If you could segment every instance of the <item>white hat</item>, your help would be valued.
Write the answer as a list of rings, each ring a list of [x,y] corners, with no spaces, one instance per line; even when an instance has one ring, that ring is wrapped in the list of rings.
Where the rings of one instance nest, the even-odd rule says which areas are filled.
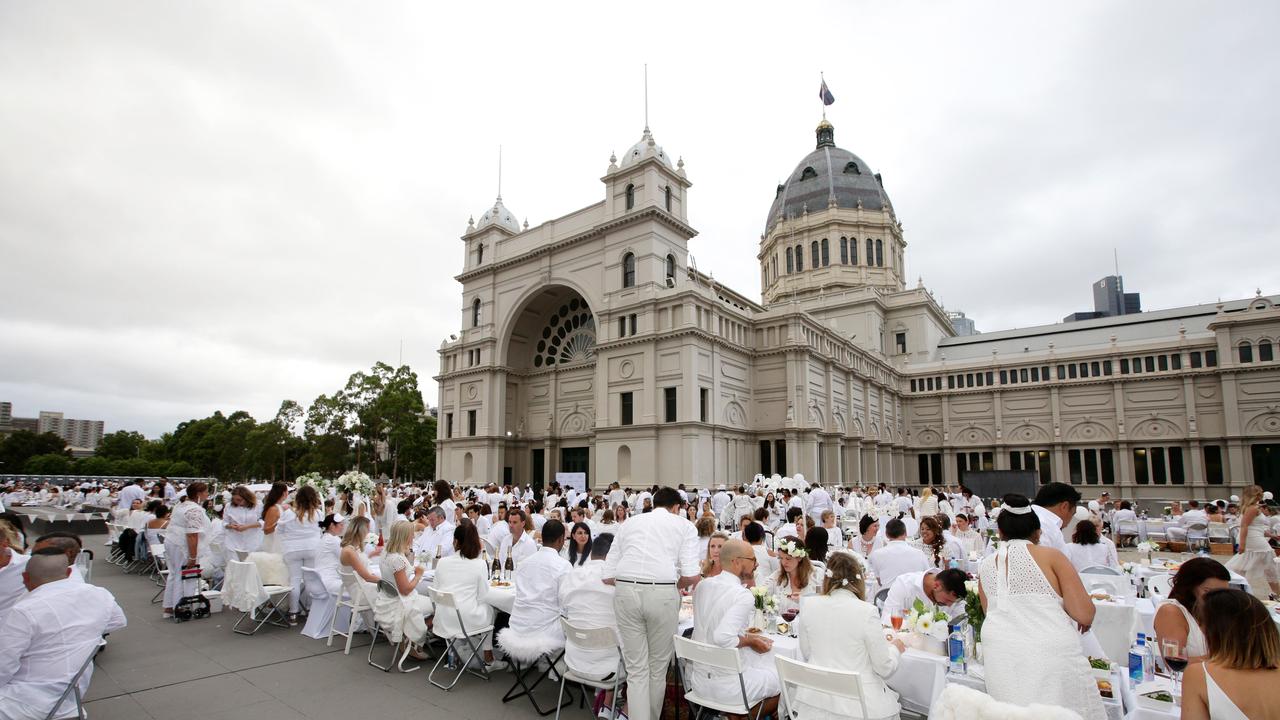
[[[1275,497],[1271,491],[1265,491],[1262,496],[1263,501],[1267,501],[1271,500]]]
[[[1094,500],[1090,500],[1087,505],[1089,510],[1095,512],[1099,511],[1100,507],[1099,501]]]
[[[1239,496],[1234,494],[1229,497],[1230,502],[1234,503],[1238,503],[1240,500]],[[1264,496],[1265,498],[1265,494],[1264,492]]]

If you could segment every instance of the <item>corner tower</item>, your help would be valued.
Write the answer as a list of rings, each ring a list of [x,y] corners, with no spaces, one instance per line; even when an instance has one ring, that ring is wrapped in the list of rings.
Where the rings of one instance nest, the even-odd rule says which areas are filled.
[[[784,183],[778,185],[760,243],[762,294],[765,305],[790,298],[802,299],[810,295],[869,286],[892,293],[906,288],[903,267],[905,240],[880,176],[855,154],[834,145],[834,127],[824,119],[816,129],[816,149],[804,157]]]

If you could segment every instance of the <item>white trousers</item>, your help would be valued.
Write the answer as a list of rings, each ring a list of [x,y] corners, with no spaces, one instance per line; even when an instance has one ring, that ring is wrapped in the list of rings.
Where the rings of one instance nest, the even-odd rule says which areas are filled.
[[[680,603],[680,597],[675,585],[655,586],[634,584],[617,581],[614,604],[617,625],[621,639],[623,660],[627,673],[629,716],[634,720],[659,720],[666,688],[667,671],[672,657]]]
[[[300,612],[303,581],[302,576],[302,570],[304,566],[310,567],[314,565],[315,549],[291,551],[284,553],[283,560],[288,569],[290,582],[289,613],[294,614]]]
[[[168,572],[163,599],[162,607],[171,611],[183,597],[182,576],[183,565],[189,560],[187,543],[184,535],[179,542],[165,543],[165,560]]]

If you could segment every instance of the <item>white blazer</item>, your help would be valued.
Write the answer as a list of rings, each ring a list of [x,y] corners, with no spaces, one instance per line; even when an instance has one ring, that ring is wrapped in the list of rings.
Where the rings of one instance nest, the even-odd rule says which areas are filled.
[[[898,718],[900,710],[898,696],[884,681],[898,668],[900,652],[887,642],[875,606],[856,597],[852,592],[838,589],[830,595],[802,596],[798,624],[800,651],[807,662],[826,668],[859,672],[869,718]],[[838,715],[857,717],[860,711],[854,701],[836,698],[817,691],[798,689],[795,696],[802,720],[816,708]]]
[[[489,588],[488,569],[482,558],[468,559],[457,553],[441,558],[435,572],[432,588],[453,593],[455,603],[460,611],[468,632],[474,633],[478,629],[493,624],[495,611],[485,600]],[[452,609],[436,606],[434,627],[437,634],[444,637],[451,637],[461,633],[457,614]]]

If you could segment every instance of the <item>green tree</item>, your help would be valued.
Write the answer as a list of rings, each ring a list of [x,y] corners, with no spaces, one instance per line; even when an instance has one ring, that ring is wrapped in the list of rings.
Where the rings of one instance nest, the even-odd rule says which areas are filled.
[[[112,474],[117,476],[128,477],[138,477],[151,476],[153,473],[153,467],[152,462],[141,458],[131,458],[112,461]]]
[[[124,459],[141,456],[143,448],[150,443],[142,434],[135,431],[126,431],[122,430],[105,435],[95,452],[95,456],[109,460]]]
[[[53,433],[36,434],[29,431],[19,431],[9,435],[0,444],[0,472],[15,473],[22,472],[28,460],[38,455],[59,454],[69,457],[65,441]]]
[[[90,476],[111,475],[113,470],[113,463],[111,460],[97,456],[91,456],[78,459],[74,462],[73,473],[77,475]]]
[[[168,465],[164,475],[171,478],[176,477],[193,477],[198,476],[195,468],[185,461],[177,461]]]
[[[61,475],[68,474],[71,469],[71,460],[67,455],[60,453],[47,453],[28,458],[23,467],[24,472],[31,474],[48,475]]]

